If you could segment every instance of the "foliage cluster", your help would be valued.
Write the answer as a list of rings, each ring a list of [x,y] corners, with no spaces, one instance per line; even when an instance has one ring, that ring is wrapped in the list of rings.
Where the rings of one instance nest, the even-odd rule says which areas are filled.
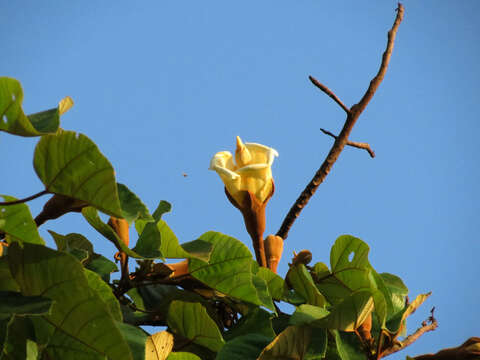
[[[60,116],[73,104],[70,98],[63,99],[57,108],[26,116],[22,109],[23,93],[19,82],[10,78],[0,78],[0,129],[14,135],[40,137],[33,156],[34,170],[46,188],[37,195],[54,194],[34,220],[25,201],[4,194],[0,209],[0,322],[0,359],[236,359],[369,359],[377,357],[374,349],[399,342],[398,337],[404,334],[406,319],[429,295],[421,294],[411,304],[407,300],[408,290],[400,278],[388,273],[378,273],[370,263],[368,244],[353,236],[344,235],[337,238],[331,249],[329,262],[309,265],[311,254],[305,251],[294,258],[284,279],[266,267],[259,267],[246,246],[235,238],[213,231],[207,232],[192,241],[181,243],[162,216],[171,210],[169,202],[161,201],[153,214],[127,186],[117,183],[112,165],[87,136],[59,128]],[[38,227],[45,222],[71,211],[80,212],[83,217],[100,235],[90,240],[78,233],[60,234],[49,230],[57,249],[48,248],[39,234]],[[94,243],[109,240],[118,248],[117,260],[122,256],[136,259],[137,266],[133,273],[122,267],[120,280],[111,280],[111,273],[118,271],[117,264],[95,250]],[[114,221],[134,226],[138,236],[133,247]],[[158,325],[158,332],[149,335],[141,325]],[[293,313],[284,313],[282,303],[293,304]],[[101,219],[99,211],[111,217],[108,224]],[[182,259],[179,263],[168,265],[167,259]],[[183,265],[186,270],[176,272]]]

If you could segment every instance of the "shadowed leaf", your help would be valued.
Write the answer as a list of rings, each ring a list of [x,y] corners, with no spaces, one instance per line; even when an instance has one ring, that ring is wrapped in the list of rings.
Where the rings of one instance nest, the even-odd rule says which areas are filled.
[[[272,337],[261,335],[255,333],[253,334],[249,334],[237,337],[226,343],[218,353],[216,359],[217,360],[235,360],[256,359],[264,348],[272,341]]]
[[[252,275],[252,255],[246,246],[236,239],[217,232],[207,232],[198,239],[211,243],[213,247],[208,263],[194,258],[189,260],[189,271],[192,276],[214,289],[218,291],[231,296],[254,304],[261,305],[261,302],[258,297],[256,288],[253,284]]]
[[[41,334],[49,339],[45,349],[46,355],[54,359],[78,358],[82,354],[86,353],[106,356],[112,359],[132,359],[132,355],[128,346],[115,323],[107,307],[95,291],[90,288],[82,267],[71,255],[49,249],[43,246],[28,244],[24,244],[24,250],[16,242],[10,246],[8,257],[12,274],[19,285],[23,296],[37,296],[41,294],[55,301],[51,314],[41,316],[36,318],[44,328]]]
[[[132,192],[128,187],[122,184],[117,183],[117,188],[121,207],[122,211],[123,217],[127,221],[129,225],[138,219],[153,220],[153,218],[150,214],[146,206],[137,195]]]
[[[283,331],[268,345],[267,345],[258,358],[260,360],[276,360],[297,359],[306,360],[321,359],[326,350],[327,340],[327,336],[326,331],[312,328],[305,326],[289,326]]]
[[[216,352],[223,346],[224,341],[220,332],[216,324],[208,315],[204,307],[198,303],[191,303],[179,301],[174,301],[170,304],[167,320],[169,326],[174,333],[181,335],[194,343],[205,347]]]

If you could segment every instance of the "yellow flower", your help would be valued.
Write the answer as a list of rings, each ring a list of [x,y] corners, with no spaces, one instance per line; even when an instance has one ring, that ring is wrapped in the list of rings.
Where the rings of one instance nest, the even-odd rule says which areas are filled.
[[[241,211],[245,222],[246,228],[252,239],[257,260],[260,266],[267,266],[263,237],[266,222],[265,215],[265,208],[268,201],[273,194],[274,190],[274,184],[271,169],[275,156],[278,156],[277,151],[272,148],[262,145],[254,143],[242,143],[241,139],[237,135],[237,146],[234,157],[230,152],[226,151],[218,152],[212,159],[210,165],[210,169],[217,172],[225,185],[226,195],[230,202]]]
[[[237,146],[234,157],[230,152],[226,151],[218,152],[212,159],[210,165],[210,170],[216,171],[221,178],[230,196],[236,201],[238,205],[242,205],[245,199],[245,191],[250,193],[261,203],[267,201],[272,194],[274,189],[271,167],[274,161],[274,157],[278,155],[277,151],[264,145],[253,143],[243,143],[237,135]]]

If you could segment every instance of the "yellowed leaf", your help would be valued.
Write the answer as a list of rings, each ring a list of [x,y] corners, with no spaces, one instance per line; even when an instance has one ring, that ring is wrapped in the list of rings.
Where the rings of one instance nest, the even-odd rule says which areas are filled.
[[[145,355],[145,360],[165,360],[172,351],[174,339],[172,334],[166,331],[162,331],[154,334],[148,337],[146,342]]]
[[[58,105],[59,115],[62,115],[68,111],[74,104],[74,103],[73,99],[69,96],[67,96],[60,101]]]

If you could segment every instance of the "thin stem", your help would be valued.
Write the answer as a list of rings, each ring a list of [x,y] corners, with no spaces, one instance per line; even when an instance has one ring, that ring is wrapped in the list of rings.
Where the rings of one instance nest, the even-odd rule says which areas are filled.
[[[316,79],[312,76],[309,76],[309,80],[317,87],[330,97],[348,114],[350,113],[350,109],[345,105],[343,103],[330,89],[321,83]]]
[[[26,198],[22,199],[14,200],[15,201],[0,202],[0,206],[5,206],[14,205],[27,202],[49,193],[47,190],[44,190],[40,192]]]
[[[357,148],[366,150],[370,155],[373,159],[375,156],[375,154],[368,143],[356,142],[355,142],[348,140],[347,143],[348,146],[356,147]],[[322,128],[320,130],[325,134],[330,136],[336,139],[338,137],[337,136],[330,132]]]
[[[389,63],[393,48],[396,33],[403,18],[404,8],[399,2],[397,10],[397,16],[391,29],[388,33],[387,47],[382,57],[382,61],[378,73],[372,80],[367,90],[358,104],[354,105],[347,113],[347,118],[343,127],[326,158],[319,169],[291,208],[287,214],[280,228],[276,234],[285,240],[288,236],[289,231],[294,222],[315,192],[320,184],[323,182],[346,145],[350,134],[357,120],[373,96],[384,77]]]

